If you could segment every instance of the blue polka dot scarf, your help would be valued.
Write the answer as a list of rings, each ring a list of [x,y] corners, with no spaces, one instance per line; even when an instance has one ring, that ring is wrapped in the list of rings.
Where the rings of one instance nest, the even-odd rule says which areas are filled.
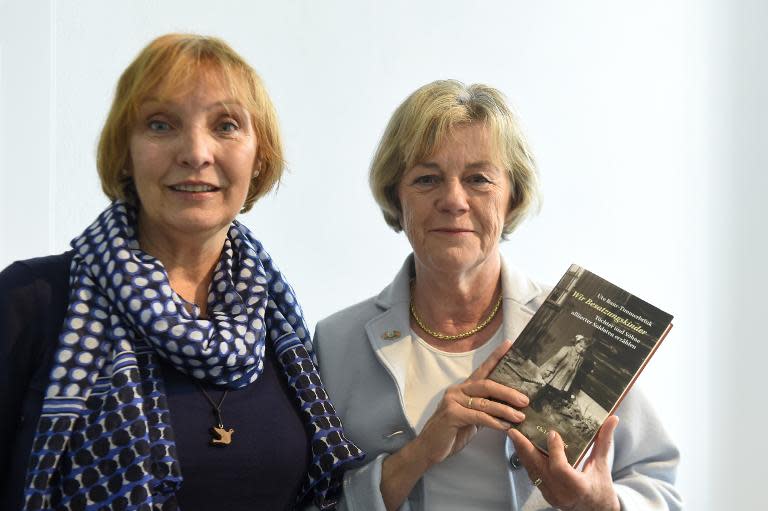
[[[312,458],[298,501],[310,497],[322,509],[333,509],[340,491],[342,466],[363,458],[363,453],[347,440],[317,372],[309,335],[294,293],[259,242],[236,220],[231,226],[209,291],[209,319],[204,319],[171,289],[163,263],[140,250],[135,236],[136,212],[132,207],[118,201],[104,211],[86,231],[71,243],[75,251],[70,277],[71,293],[31,454],[25,494],[25,509],[89,510],[106,509],[177,509],[175,494],[182,479],[158,362],[160,357],[191,377],[231,389],[241,389],[258,378],[264,366],[265,342],[270,342],[282,367],[311,438]]]

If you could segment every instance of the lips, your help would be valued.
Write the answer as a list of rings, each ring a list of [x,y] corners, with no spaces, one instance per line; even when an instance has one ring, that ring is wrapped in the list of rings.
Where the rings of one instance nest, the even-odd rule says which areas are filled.
[[[194,193],[213,192],[219,190],[219,188],[209,184],[203,183],[180,183],[178,184],[170,185],[169,188],[175,191],[184,192]]]
[[[438,232],[452,234],[470,233],[474,231],[472,229],[456,228],[435,228],[437,229],[432,229],[433,232]]]

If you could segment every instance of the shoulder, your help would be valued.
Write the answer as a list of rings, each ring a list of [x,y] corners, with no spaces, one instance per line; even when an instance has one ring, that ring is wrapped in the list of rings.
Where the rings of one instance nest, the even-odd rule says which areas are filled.
[[[635,384],[627,393],[624,398],[616,409],[615,413],[620,417],[623,425],[633,433],[643,431],[654,430],[661,427],[661,422],[656,412],[655,408],[642,389],[642,388]]]
[[[534,311],[545,301],[552,288],[551,286],[543,285],[530,278],[527,274],[502,257],[501,262],[501,274],[503,290],[506,299],[510,299],[531,310]]]
[[[19,261],[12,263],[0,273],[0,301],[7,303],[13,303],[19,305],[24,302],[33,302],[39,305],[45,305],[65,299],[69,288],[69,274],[73,251],[61,254]]]
[[[23,288],[37,284],[46,283],[53,286],[63,283],[68,287],[69,270],[74,251],[69,251],[62,254],[53,255],[18,261],[13,263],[0,272],[0,288],[5,292],[15,289]]]
[[[328,340],[335,339],[340,342],[353,336],[359,336],[363,334],[366,323],[383,311],[381,307],[377,305],[377,297],[374,296],[339,311],[318,322],[315,333],[315,342],[320,343],[324,343]]]
[[[680,457],[679,450],[665,428],[661,419],[656,412],[652,404],[636,385],[628,393],[616,411],[621,420],[614,434],[614,456],[612,464],[613,477],[618,489],[624,484],[631,487],[631,492],[621,492],[631,500],[637,498],[637,493],[652,495],[654,499],[663,496],[668,503],[677,502],[676,506],[669,509],[679,509],[679,495],[673,486]]]
[[[73,253],[69,253],[15,262],[0,273],[0,358],[12,357],[15,364],[22,353],[26,353],[31,363],[43,356],[55,341],[63,320],[69,298],[69,268]]]
[[[665,451],[665,457],[672,459],[677,459],[679,454],[655,408],[641,388],[635,385],[628,393],[617,408],[615,413],[620,419],[620,424],[615,433],[616,455],[618,459],[643,456],[650,452]]]

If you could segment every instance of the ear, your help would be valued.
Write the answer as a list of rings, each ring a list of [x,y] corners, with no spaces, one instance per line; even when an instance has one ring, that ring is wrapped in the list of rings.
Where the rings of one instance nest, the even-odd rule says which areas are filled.
[[[252,179],[253,179],[257,178],[260,174],[261,170],[263,166],[263,162],[261,158],[257,157],[254,163],[252,174]]]
[[[120,171],[120,175],[124,177],[131,177],[133,173],[131,157],[129,153],[123,162],[122,167]]]

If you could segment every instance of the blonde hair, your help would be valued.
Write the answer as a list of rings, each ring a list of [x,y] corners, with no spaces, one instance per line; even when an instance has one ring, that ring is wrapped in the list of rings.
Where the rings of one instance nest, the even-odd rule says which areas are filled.
[[[280,180],[284,168],[283,151],[276,112],[260,77],[246,61],[221,39],[193,34],[166,34],[150,42],[124,71],[119,79],[111,108],[101,133],[97,150],[97,167],[103,191],[112,200],[121,199],[138,206],[138,198],[131,178],[124,170],[130,166],[129,140],[138,118],[139,107],[150,97],[163,99],[190,89],[202,75],[212,75],[222,80],[232,94],[250,113],[258,146],[254,170],[258,170],[251,182],[242,210],[248,211],[257,199],[269,192]]]
[[[371,164],[369,182],[375,199],[382,211],[385,221],[397,232],[402,231],[401,208],[398,196],[398,186],[405,172],[431,155],[450,134],[454,127],[475,122],[483,123],[489,128],[502,165],[508,174],[511,184],[510,209],[506,216],[502,234],[510,234],[539,199],[538,183],[534,159],[515,116],[498,90],[481,84],[465,85],[457,80],[438,80],[423,86],[410,95],[394,112],[385,130]]]

